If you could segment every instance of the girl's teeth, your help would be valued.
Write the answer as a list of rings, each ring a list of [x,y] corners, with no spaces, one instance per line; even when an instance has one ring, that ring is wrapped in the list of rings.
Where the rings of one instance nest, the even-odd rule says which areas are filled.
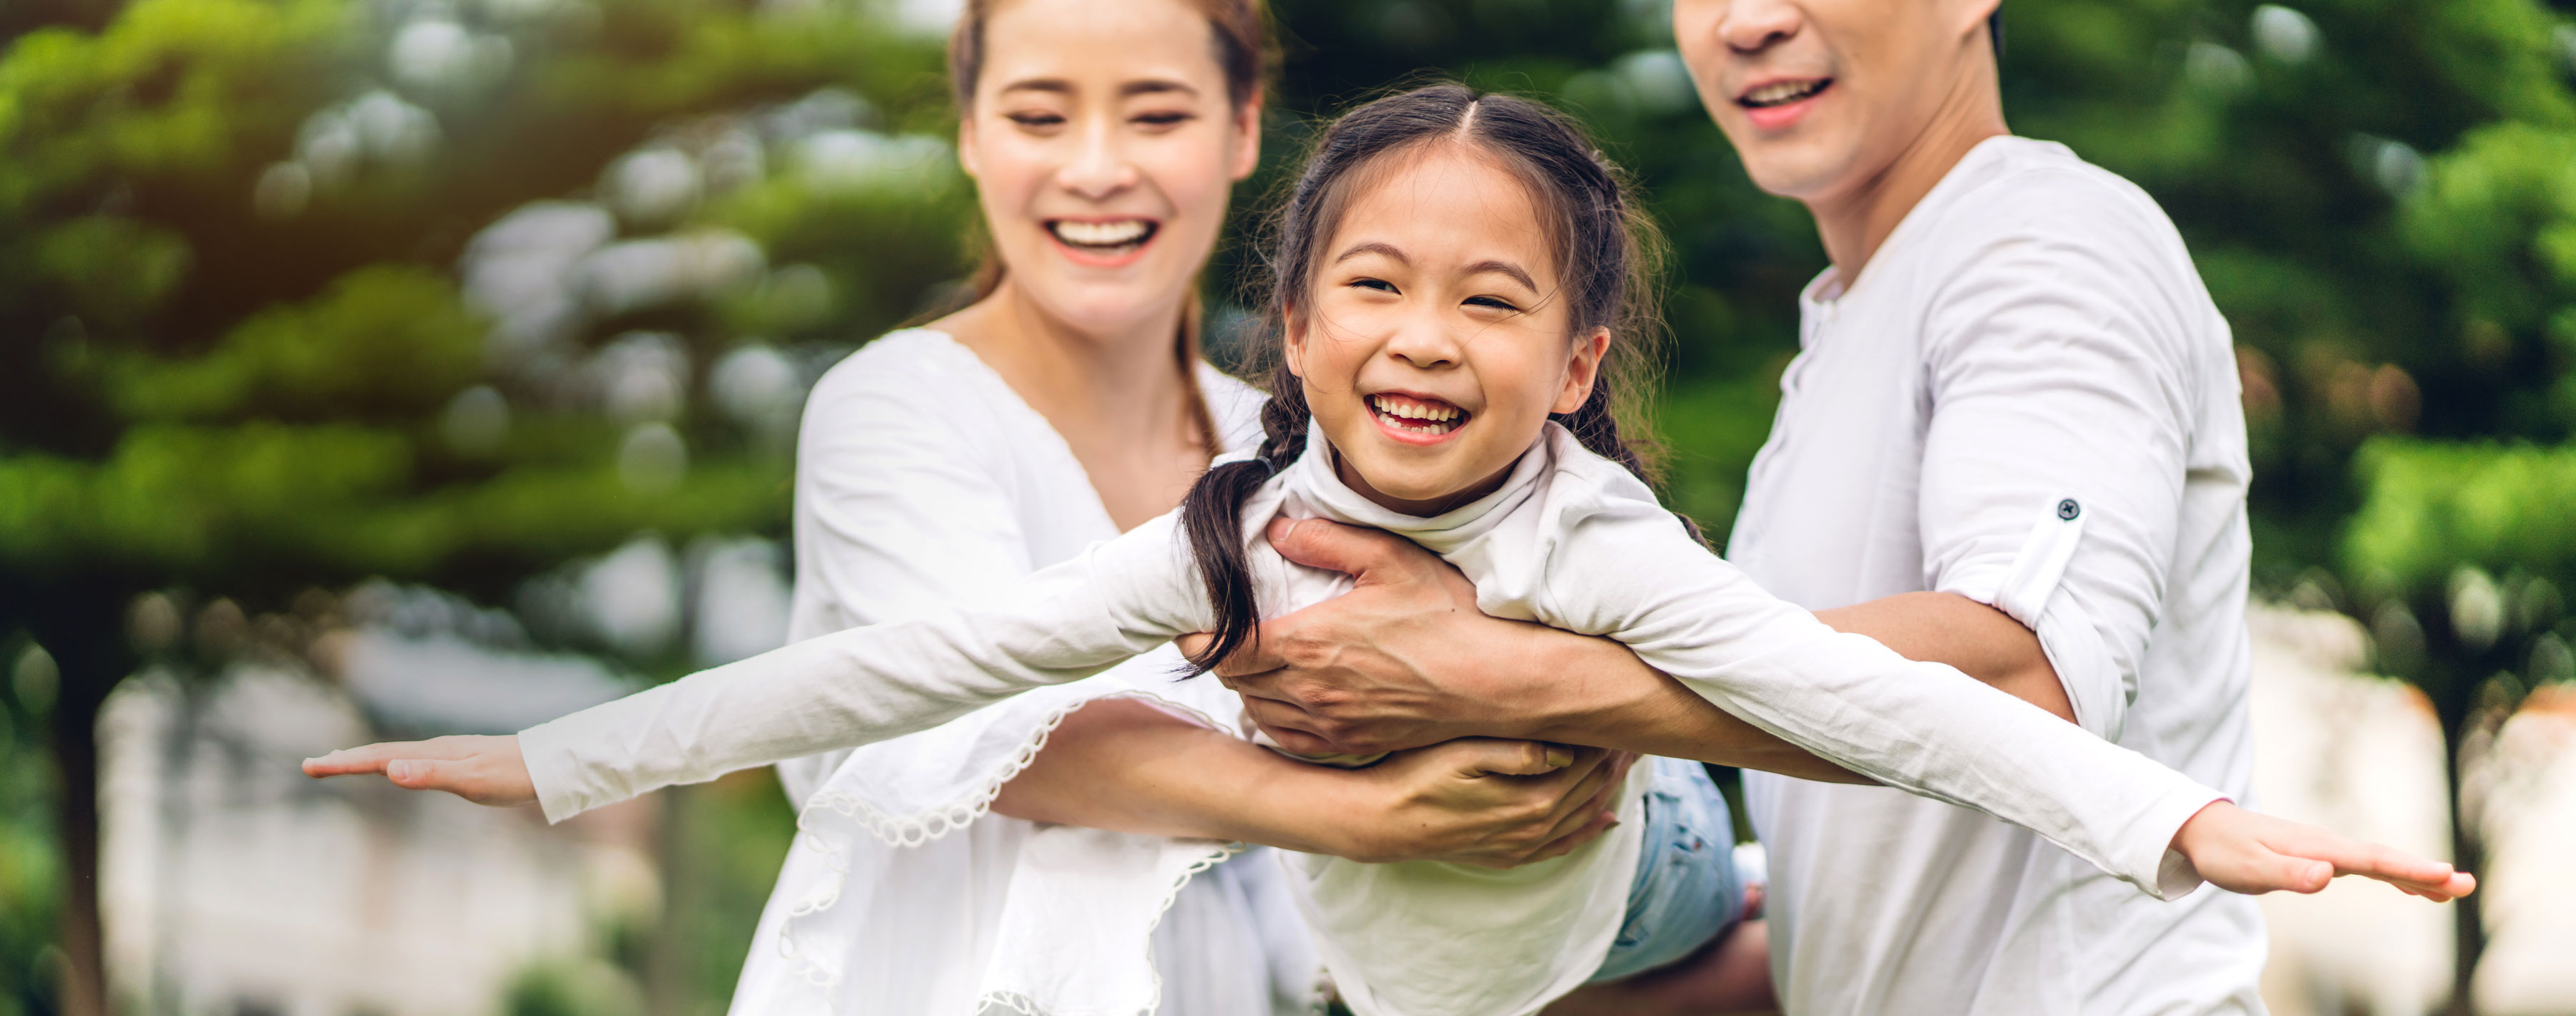
[[[1419,423],[1393,422],[1396,428],[1404,431],[1428,434],[1441,434],[1457,428],[1456,421],[1462,411],[1454,407],[1433,407],[1383,396],[1373,396],[1370,403],[1379,414],[1393,421],[1415,421]]]

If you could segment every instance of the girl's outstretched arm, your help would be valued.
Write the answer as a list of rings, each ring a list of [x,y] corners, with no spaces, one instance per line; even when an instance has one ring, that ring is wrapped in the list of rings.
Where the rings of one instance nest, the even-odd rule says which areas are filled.
[[[501,736],[446,736],[418,742],[386,742],[339,750],[302,762],[303,772],[315,778],[376,773],[407,789],[448,791],[475,803],[493,806],[520,806],[536,803],[536,793],[515,735]]]
[[[378,746],[358,752],[344,764],[325,760],[307,768],[316,775],[370,771],[416,773],[415,763],[431,762],[425,789],[449,789],[492,804],[535,799],[551,822],[672,784],[704,782],[732,771],[874,742],[929,728],[1023,691],[1080,679],[1153,649],[1177,634],[1206,626],[1206,600],[1167,515],[968,607],[938,610],[918,619],[834,632],[702,672],[530,728],[506,739],[436,739],[456,756],[417,758]],[[454,787],[441,782],[444,763],[464,763]]]

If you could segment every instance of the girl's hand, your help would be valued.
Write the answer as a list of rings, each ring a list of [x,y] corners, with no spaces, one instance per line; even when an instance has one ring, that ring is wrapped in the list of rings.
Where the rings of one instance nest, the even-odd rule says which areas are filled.
[[[317,778],[379,772],[396,785],[415,790],[443,790],[485,806],[516,806],[534,803],[536,796],[515,736],[446,736],[425,741],[380,743],[337,751],[302,763],[305,774]]]
[[[2221,800],[2208,806],[2183,825],[2172,846],[2190,859],[2203,879],[2235,893],[2258,894],[2281,890],[2318,893],[2336,876],[2357,875],[2386,882],[2407,893],[2441,903],[2472,893],[2477,885],[2474,877],[2445,863],[2417,857],[2388,847],[2351,839],[2317,827],[2258,814]]]
[[[1562,855],[1602,834],[1616,821],[1612,800],[1635,757],[1626,753],[1525,741],[1468,738],[1397,753],[1350,776],[1366,790],[1347,827],[1353,842],[1334,852],[1359,861],[1437,860],[1505,868]]]

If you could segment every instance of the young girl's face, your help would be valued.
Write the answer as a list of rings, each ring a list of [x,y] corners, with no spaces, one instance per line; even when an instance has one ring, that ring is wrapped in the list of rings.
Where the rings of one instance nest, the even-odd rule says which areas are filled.
[[[1366,170],[1330,239],[1320,245],[1307,305],[1293,308],[1286,352],[1289,368],[1303,380],[1311,411],[1335,449],[1341,479],[1384,507],[1424,516],[1439,514],[1493,490],[1532,443],[1550,413],[1571,412],[1587,397],[1609,336],[1606,328],[1570,338],[1551,245],[1528,188],[1489,158],[1463,145],[1439,143]]]
[[[1142,327],[1177,312],[1214,247],[1233,183],[1250,173],[1257,159],[1259,101],[1233,107],[1206,16],[1179,0],[1020,0],[998,4],[984,27],[984,60],[960,133],[960,161],[977,182],[979,202],[1010,282],[1058,322],[1095,335]]]

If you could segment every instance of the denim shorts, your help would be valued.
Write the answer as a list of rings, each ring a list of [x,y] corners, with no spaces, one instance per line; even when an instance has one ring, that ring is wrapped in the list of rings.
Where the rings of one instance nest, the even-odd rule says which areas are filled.
[[[1623,923],[1604,962],[1591,980],[1597,982],[1625,977],[1679,961],[1724,933],[1742,917],[1745,888],[1734,861],[1732,817],[1726,802],[1700,762],[1655,757],[1645,807],[1645,833]]]

